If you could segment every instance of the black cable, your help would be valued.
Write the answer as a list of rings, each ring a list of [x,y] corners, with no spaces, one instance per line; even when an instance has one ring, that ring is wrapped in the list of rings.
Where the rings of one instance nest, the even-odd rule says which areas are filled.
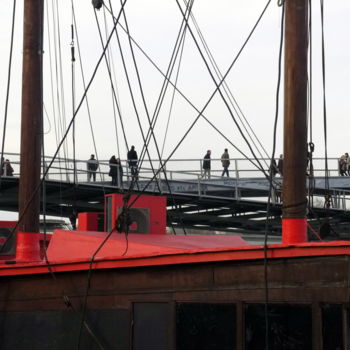
[[[129,44],[133,60],[138,82],[141,95],[144,107],[149,124],[149,129],[155,145],[161,168],[164,169],[164,177],[169,194],[176,209],[178,212],[178,208],[170,186],[167,176],[166,171],[162,165],[162,161],[161,156],[156,138],[154,132],[151,119],[150,118],[145,98],[142,85],[140,76],[131,40],[130,41],[130,36],[128,36],[129,40]],[[123,10],[123,14],[126,27],[128,33],[130,32],[128,26],[127,18],[126,17],[125,10]],[[193,0],[188,7],[188,15],[189,15],[193,4]],[[148,154],[148,145],[146,144],[143,146],[146,147],[146,151]],[[184,234],[186,234],[185,228],[183,227]],[[111,4],[110,2],[111,10],[112,8]],[[181,213],[179,215],[181,218]],[[141,131],[143,136],[142,129]],[[186,14],[185,17],[186,19]],[[150,161],[151,163],[151,158]],[[152,167],[152,162],[151,165]],[[152,169],[153,171],[153,166]]]
[[[88,295],[91,283],[92,272],[93,270],[92,266],[94,262],[96,256],[111,236],[115,231],[115,227],[113,227],[113,228],[107,235],[93,254],[90,260],[89,268],[88,272],[86,289],[85,291],[82,310],[81,315],[81,322],[78,334],[78,337],[77,350],[81,349],[80,348],[81,339],[82,331],[85,320],[87,308],[87,303]]]
[[[14,0],[13,4],[12,23],[11,34],[10,51],[9,55],[8,74],[7,80],[6,97],[5,105],[4,118],[3,132],[2,141],[1,154],[0,165],[1,169],[0,170],[1,174],[2,174],[4,170],[3,169],[4,151],[6,135],[7,122],[8,112],[8,105],[10,89],[11,78],[12,60],[13,53],[14,31],[15,26],[16,4],[16,0]],[[1,186],[1,175],[0,177],[0,188]]]
[[[325,58],[325,51],[324,28],[324,11],[323,0],[320,0],[321,12],[321,33],[322,55],[322,76],[323,98],[323,112],[324,132],[325,154],[325,187],[328,193],[329,193],[329,181],[328,164],[328,160],[327,137],[327,118],[326,95],[326,81]]]
[[[121,56],[124,71],[129,91],[133,107],[136,117],[142,138],[144,144],[146,143],[145,136],[142,127],[139,113],[136,104],[133,91],[126,64],[124,56],[123,51],[117,29],[115,32]],[[156,169],[154,169],[150,154],[147,147],[146,151],[149,158],[151,169],[153,174],[155,174]],[[134,182],[136,182],[136,177],[133,177],[131,182],[129,191],[134,186]],[[160,193],[160,188],[158,182],[156,182],[159,191]],[[123,10],[124,21],[125,19],[125,15]],[[141,86],[141,93],[143,96],[142,88]],[[110,2],[111,10],[112,8],[111,4]],[[98,24],[98,21],[96,17],[97,22]],[[136,71],[137,73],[137,69],[136,67]],[[135,61],[134,64],[135,66]]]
[[[50,7],[46,6],[47,24],[47,30],[48,34],[47,34],[49,57],[50,77],[51,98],[52,100],[52,109],[54,125],[55,133],[56,143],[57,147],[59,143],[59,135],[56,118],[56,112],[54,94],[54,90],[53,83],[54,79],[52,59],[51,39],[50,20],[49,12],[49,8]]]
[[[161,153],[161,158],[163,158],[165,144],[167,137],[170,121],[170,120],[172,113],[175,96],[176,90],[177,89],[173,88],[170,106],[169,108],[169,112],[167,121],[166,128],[164,135],[163,143]],[[175,78],[174,85],[177,86],[178,79],[180,71],[181,64],[183,55],[185,40],[185,36],[184,34],[180,51],[179,58],[178,66]]]
[[[192,129],[198,120],[202,115],[202,114],[213,98],[217,91],[237,60],[250,38],[254,32],[257,26],[261,20],[269,5],[271,1],[272,0],[269,0],[263,10],[253,28],[249,34],[243,45],[239,51],[223,77],[223,80],[221,80],[212,94],[209,99],[204,106],[190,126],[181,139],[170,154],[166,160],[163,164],[164,167],[166,164],[179,147],[183,141]],[[134,203],[145,190],[149,186],[150,182],[144,187],[144,188],[142,192],[136,198],[133,202]],[[162,170],[163,169],[159,169],[156,175]],[[259,169],[263,171],[264,170],[260,168],[256,165]],[[150,180],[151,181],[152,181],[154,177]]]
[[[72,118],[62,139],[52,158],[50,163],[46,169],[41,180],[33,192],[26,205],[23,209],[23,213],[19,218],[16,224],[12,230],[8,238],[5,242],[0,248],[0,253],[6,247],[6,243],[8,242],[15,232],[19,224],[22,220],[24,215],[27,211],[32,202],[36,195],[37,191],[39,191],[45,178],[49,171],[57,156],[62,145],[66,139],[72,125],[86,97],[88,91],[96,75],[98,69],[104,56],[104,54],[109,44],[114,32],[116,29],[117,23],[115,23],[106,44],[100,57],[97,63],[87,86]],[[122,8],[124,7],[128,0],[125,0],[122,5]],[[118,15],[117,19],[119,20],[121,13],[122,9],[121,9]]]
[[[81,349],[80,348],[81,337],[83,325],[85,321],[87,306],[87,302],[91,281],[93,269],[92,267],[96,256],[112,235],[114,233],[119,229],[119,233],[120,232],[124,231],[126,240],[126,247],[124,251],[121,256],[123,256],[127,253],[129,245],[128,238],[129,226],[131,222],[130,220],[128,202],[130,198],[130,193],[123,196],[123,207],[121,212],[118,216],[117,221],[115,224],[115,227],[112,228],[104,239],[92,255],[90,261],[87,279],[87,283],[86,287],[81,315],[81,322],[79,331],[78,335],[78,339],[77,350]]]
[[[261,171],[268,179],[268,175],[265,171],[262,165],[256,155],[250,144],[236,120],[227,101],[221,91],[220,88],[227,76],[231,69],[235,63],[248,42],[264,14],[268,7],[271,1],[269,0],[258,20],[242,46],[237,55],[224,76],[222,80],[218,83],[217,83],[215,78],[212,73],[210,68],[200,48],[192,30],[187,21],[186,20],[186,25],[200,54],[211,77],[216,88],[203,109],[204,110],[209,104],[217,92],[219,93],[233,120],[242,137],[246,143],[252,154],[254,158],[259,165]],[[180,4],[179,5],[179,0],[175,0],[183,17],[184,13]],[[198,116],[196,120],[198,120]]]
[[[116,101],[114,101],[113,94],[113,90],[112,93],[112,101],[113,117],[115,129],[116,142],[117,146],[117,150],[118,158],[121,158],[121,156],[119,144],[118,129],[116,113],[116,104],[118,109],[121,113],[120,98],[119,100],[118,88],[115,70],[115,65],[114,63],[112,51],[110,47],[109,47],[107,51],[108,59],[111,65],[111,70],[113,74],[113,79],[115,87]],[[108,29],[107,19],[106,14],[106,10],[104,6],[103,9],[104,22],[105,32],[105,37],[107,40],[109,30]],[[128,149],[128,147],[126,144],[126,149]]]
[[[182,98],[199,114],[201,114],[201,117],[223,137],[232,146],[245,158],[255,167],[258,168],[258,167],[253,161],[253,160],[243,153],[238,147],[234,145],[230,139],[226,136],[212,123],[208,120],[205,116],[184,94],[180,89],[171,82],[157,65],[135,40],[126,30],[119,22],[118,24],[127,35],[128,35],[135,45],[140,51],[155,68],[160,74],[168,80],[168,81]],[[109,9],[105,6],[108,12],[110,12],[113,16],[110,9]]]
[[[82,57],[80,47],[80,43],[78,34],[78,30],[76,20],[74,4],[73,0],[71,0],[72,11],[75,34],[77,46],[79,63],[82,82],[84,90],[86,90],[86,84],[84,71],[82,61]],[[85,99],[90,129],[93,145],[97,161],[99,162],[99,154],[97,149],[94,131],[92,123],[92,119],[88,97],[87,95]],[[102,182],[102,175],[100,171],[99,175]],[[105,193],[105,189],[103,185],[103,193]]]
[[[267,203],[267,212],[265,224],[264,247],[264,290],[265,296],[264,307],[265,329],[265,350],[269,350],[269,313],[268,309],[269,305],[269,297],[268,274],[268,231],[269,229],[270,217],[271,197],[273,189],[273,181],[275,161],[276,142],[277,136],[277,128],[279,112],[280,86],[281,85],[282,67],[283,45],[284,41],[284,14],[285,10],[283,2],[282,7],[280,30],[280,40],[279,44],[278,65],[277,85],[276,89],[275,100],[275,116],[273,134],[273,144],[271,158],[270,163],[269,186],[269,193]]]
[[[64,85],[63,71],[62,62],[62,52],[61,37],[59,9],[58,0],[56,0],[56,4],[57,24],[58,52],[59,74],[60,79],[59,80],[61,98],[62,108],[63,127],[62,134],[66,128],[67,122],[67,117],[65,100]],[[69,152],[68,141],[67,139],[65,143],[67,157],[69,160]],[[66,163],[66,167],[68,170],[69,166],[68,162],[66,162]],[[73,123],[73,134],[75,127],[75,123]],[[68,174],[67,173],[66,176],[68,180],[69,178]]]
[[[121,112],[119,108],[119,105],[115,90],[113,81],[109,62],[107,57],[105,54],[105,61],[108,74],[110,81],[112,92],[113,100],[117,107],[118,113],[120,117],[121,124],[124,132],[124,139],[127,150],[128,148],[128,144],[126,136],[124,129],[124,125],[123,121],[121,117]],[[94,13],[99,35],[101,44],[103,48],[103,44],[104,46],[102,34],[99,22],[97,16],[96,10],[95,8]]]
[[[185,21],[183,17],[172,52],[166,72],[164,78],[162,86],[160,92],[153,115],[152,120],[152,127],[155,128],[160,112],[167,90],[173,70],[174,69],[181,45],[181,42],[184,42],[184,38],[186,31]],[[148,130],[147,137],[147,148],[151,138],[151,129]],[[186,14],[191,12],[192,5],[186,8]],[[131,37],[127,31],[127,34],[131,41]],[[189,2],[189,6],[192,2],[193,5],[193,1]],[[141,152],[141,158],[143,157]],[[176,87],[176,81],[175,84]]]
[[[226,81],[225,80],[222,86],[225,93],[230,103],[249,138],[256,149],[261,158],[265,158],[260,151],[261,148],[264,152],[267,159],[269,156],[267,152],[258,138],[244,114],[233,94]],[[215,73],[218,79],[222,78],[221,72],[209,48],[198,24],[195,18],[193,13],[191,13],[191,18],[194,25],[196,29],[202,44],[211,64],[212,64]],[[257,146],[253,138],[250,134],[248,128],[249,128],[251,132],[259,144],[260,148]],[[187,0],[183,0],[185,4]],[[268,166],[268,165],[265,161],[265,165]],[[242,115],[243,121],[240,115]],[[247,125],[246,127],[245,122]]]
[[[312,30],[312,4],[311,0],[309,0],[309,24],[308,28],[309,34],[308,32],[309,48],[309,76],[308,83],[309,81],[308,88],[309,86],[308,92],[308,96],[309,96],[308,100],[309,124],[309,145],[310,149],[309,154],[309,169],[310,171],[308,179],[308,208],[309,214],[314,206],[314,195],[315,181],[313,169],[313,152],[314,148],[313,139],[312,106],[313,108],[312,97],[313,92],[312,87],[312,72],[313,68],[312,63]]]
[[[56,13],[55,8],[53,2],[51,8],[53,24],[54,51],[55,63],[56,92],[58,115],[58,124],[59,136],[64,134],[65,124],[65,116],[64,107],[62,104],[59,86],[60,85],[62,89],[62,82],[60,83],[60,79],[59,58],[61,57],[59,53],[60,51],[60,44],[57,43],[57,38],[60,32],[57,25],[58,19],[56,18],[58,15],[57,11],[58,9],[57,0],[56,1]],[[64,159],[68,159],[67,141],[63,145]],[[65,167],[67,168],[67,163],[65,163]]]
[[[72,105],[72,115],[74,115],[75,105],[75,100],[76,96],[75,91],[75,57],[74,36],[74,30],[73,19],[72,17],[71,32],[71,83]],[[73,123],[72,136],[73,160],[73,175],[74,191],[75,193],[76,179],[77,174],[76,163],[76,152],[75,131],[75,122]]]

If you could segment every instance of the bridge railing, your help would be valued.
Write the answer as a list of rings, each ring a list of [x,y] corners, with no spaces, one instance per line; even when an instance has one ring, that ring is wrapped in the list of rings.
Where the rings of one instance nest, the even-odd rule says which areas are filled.
[[[164,171],[159,171],[160,167],[160,161],[155,159],[150,161],[148,160],[143,161],[139,170],[140,176],[147,178],[153,177],[154,171],[159,173],[156,177],[163,179],[166,177],[171,180],[197,180],[203,176],[203,159],[171,159],[163,167]],[[49,179],[72,182],[87,182],[88,175],[87,164],[87,160],[77,160],[62,158],[56,158],[47,175]],[[266,158],[257,159],[265,172],[257,168],[257,161],[253,159],[237,158],[232,158],[228,169],[231,178],[252,178],[265,177],[264,172],[268,175],[269,160]],[[99,168],[96,174],[96,181],[106,182],[111,180],[108,174],[110,169],[108,160],[103,159],[99,161]],[[212,158],[210,175],[212,180],[221,179],[223,169],[220,158]],[[19,176],[20,168],[20,159],[19,154],[13,153],[5,153],[4,158],[10,160],[14,171],[14,176]],[[325,162],[324,158],[313,158],[313,170],[314,176],[325,176]],[[328,176],[340,176],[339,171],[338,158],[328,158]],[[123,167],[124,179],[126,180],[130,179],[130,170],[127,162],[124,158],[121,162]],[[43,172],[50,163],[52,157],[45,157],[45,161],[42,164]],[[163,159],[162,163],[166,162]]]
[[[164,171],[159,171],[160,167],[160,162],[156,160],[148,161],[144,161],[141,165],[138,176],[140,181],[143,180],[148,181],[153,178],[153,186],[165,193],[168,191],[165,185],[160,180],[168,179],[174,181],[190,184],[199,196],[205,195],[209,192],[213,193],[223,191],[227,191],[225,195],[230,197],[241,198],[239,189],[237,187],[237,179],[246,178],[259,178],[264,177],[263,171],[257,170],[252,161],[242,158],[230,159],[229,173],[230,177],[221,177],[222,172],[221,159],[215,158],[211,158],[211,165],[210,182],[203,178],[202,159],[173,159],[168,161],[164,167]],[[47,174],[47,179],[68,182],[86,183],[88,179],[87,160],[75,160],[63,158],[56,158]],[[336,189],[332,189],[333,193],[331,207],[347,210],[350,210],[350,190]],[[99,160],[99,167],[96,173],[96,182],[108,184],[112,181],[109,175],[110,166],[108,160]],[[325,173],[324,158],[313,158],[313,170],[314,176],[324,177]],[[19,154],[13,153],[5,153],[4,158],[9,159],[14,170],[14,176],[19,176],[20,166],[20,159]],[[339,176],[338,158],[328,158],[328,176]],[[123,169],[123,181],[131,181],[131,173],[126,160],[121,161]],[[42,174],[46,170],[52,159],[47,156],[42,164]],[[324,205],[324,198],[321,196],[315,196],[316,207]],[[260,163],[264,166],[264,171],[268,174],[268,159],[259,159]],[[181,191],[181,186],[178,186],[178,192]],[[157,176],[153,175],[158,172]],[[281,176],[277,175],[277,179]],[[277,196],[274,200],[278,200]]]

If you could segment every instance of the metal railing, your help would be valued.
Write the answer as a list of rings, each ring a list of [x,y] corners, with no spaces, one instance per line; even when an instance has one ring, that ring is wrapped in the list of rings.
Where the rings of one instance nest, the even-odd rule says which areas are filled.
[[[265,178],[263,172],[255,167],[252,160],[241,158],[230,159],[229,173],[230,177],[221,177],[223,169],[220,158],[211,158],[211,164],[210,179],[204,178],[202,169],[203,159],[200,159],[175,159],[169,160],[160,172],[160,160],[144,161],[138,171],[138,180],[147,182],[153,179],[148,188],[151,191],[169,192],[163,180],[166,178],[177,184],[171,189],[175,193],[183,193],[194,192],[199,196],[208,196],[208,193],[218,192],[220,197],[231,197],[237,199],[241,199],[239,184],[239,179],[258,179]],[[47,174],[46,179],[64,182],[88,183],[88,177],[87,160],[77,160],[62,158],[56,158]],[[332,188],[332,207],[344,210],[350,209],[350,190]],[[96,172],[96,184],[110,184],[112,179],[109,175],[110,167],[109,160],[99,160],[99,166]],[[325,177],[324,158],[313,158],[313,173],[315,177]],[[9,159],[14,170],[13,176],[19,176],[20,162],[20,154],[12,153],[5,153],[4,158]],[[328,158],[328,177],[340,177],[338,162],[338,158]],[[123,170],[123,183],[131,181],[132,175],[127,160],[123,159],[121,163]],[[46,157],[42,164],[42,175],[51,161],[52,157]],[[323,206],[323,196],[315,196],[316,207]],[[264,171],[268,174],[268,159],[259,159],[261,164],[265,165]],[[187,190],[181,190],[181,184],[187,186]],[[277,174],[276,180],[281,182],[282,178]],[[119,175],[117,181],[117,186],[121,187]],[[277,201],[279,197],[273,197],[273,201]],[[158,176],[153,176],[155,171]]]

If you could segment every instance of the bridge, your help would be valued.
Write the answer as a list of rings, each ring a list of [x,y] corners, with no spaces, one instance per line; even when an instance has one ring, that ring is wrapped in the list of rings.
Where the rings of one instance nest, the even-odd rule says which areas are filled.
[[[267,178],[253,167],[250,161],[245,159],[231,159],[230,177],[221,177],[221,163],[219,159],[213,159],[210,179],[202,178],[201,159],[180,159],[167,162],[164,172],[159,172],[159,161],[145,162],[140,167],[138,180],[133,189],[133,193],[161,194],[168,197],[168,224],[179,228],[184,227],[232,232],[241,231],[262,233],[266,230],[267,199],[271,185]],[[94,211],[104,211],[104,195],[110,193],[126,193],[131,183],[131,176],[126,161],[122,161],[124,173],[123,182],[115,186],[111,186],[111,179],[108,175],[109,169],[108,161],[100,160],[95,183],[87,181],[87,165],[85,160],[57,159],[49,170],[43,183],[42,210],[48,215],[70,217],[74,208],[77,212]],[[322,164],[323,159],[314,159],[314,177],[307,179],[307,186],[313,192],[313,199],[309,209],[309,224],[317,231],[328,216],[335,233],[350,235],[350,177],[338,176],[337,159],[330,159],[327,182],[322,167],[315,164]],[[19,155],[6,153],[5,158],[9,158],[15,171],[13,176],[2,176],[0,182],[0,210],[11,211],[18,211]],[[277,192],[273,191],[270,204],[268,230],[277,236],[281,231],[281,216],[282,206]],[[329,208],[325,208],[324,199],[326,188],[330,189],[332,200]],[[281,188],[283,178],[278,176],[274,178],[274,187]],[[43,163],[43,172],[52,159],[48,157]]]

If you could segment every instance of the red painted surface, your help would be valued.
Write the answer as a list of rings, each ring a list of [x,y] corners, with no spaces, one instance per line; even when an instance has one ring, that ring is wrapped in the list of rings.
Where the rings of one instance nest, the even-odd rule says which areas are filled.
[[[0,221],[0,227],[5,228],[14,228],[16,226],[17,222],[15,221]]]
[[[302,243],[307,242],[307,219],[305,218],[300,219],[292,218],[283,218],[282,221],[282,242],[285,244],[291,244]]]
[[[5,228],[9,229],[10,232],[9,233],[14,229],[17,223],[16,221],[0,221],[0,228]],[[10,260],[14,258],[14,254],[12,255],[0,255],[0,261],[3,260]],[[2,247],[5,243],[7,239],[6,237],[0,237],[0,247]]]
[[[88,212],[86,213],[79,213],[78,216],[78,230],[83,231],[98,231],[98,218],[101,213],[97,212]]]
[[[128,249],[125,255],[129,257],[138,256],[145,256],[171,254],[212,249],[242,246],[247,246],[247,244],[240,236],[207,236],[189,235],[185,236],[163,235],[151,234],[153,235],[135,234],[129,234],[127,238],[128,240]],[[56,230],[47,251],[48,256],[50,261],[55,262],[65,260],[90,259],[99,246],[107,234],[96,232],[79,232],[60,230]],[[122,256],[126,249],[126,239],[125,234],[113,233],[99,252],[97,258]]]
[[[134,203],[132,204],[131,208],[145,208],[149,209],[149,221],[150,233],[155,234],[164,235],[166,232],[166,197],[160,196],[142,195],[133,203],[135,199],[137,195],[131,195],[129,202],[129,204]],[[123,199],[123,195],[119,194],[111,194],[105,196],[105,219],[108,217],[106,210],[108,210],[107,201],[112,200],[111,220],[112,225],[113,227],[118,217],[118,207],[120,212],[124,204]],[[134,223],[134,227],[131,229],[136,229]],[[105,228],[106,231],[106,225]]]
[[[225,261],[239,261],[264,260],[264,251],[263,246],[252,246],[248,245],[238,237],[230,236],[185,236],[129,235],[128,250],[126,250],[126,244],[125,235],[114,234],[106,243],[107,246],[100,251],[92,265],[93,269],[115,269],[133,267],[170,265],[175,264],[201,263]],[[57,230],[54,234],[47,253],[52,271],[59,272],[86,270],[90,269],[90,258],[105,237],[106,233],[91,233],[63,231]],[[350,242],[346,241],[307,243],[292,245],[275,244],[268,247],[267,255],[269,259],[308,257],[339,255],[350,255]],[[0,264],[0,275],[16,275],[49,273],[49,269],[45,262],[37,263],[18,263],[14,265]],[[83,241],[81,236],[87,236]],[[80,257],[74,256],[77,252]],[[80,253],[80,248],[84,253]]]
[[[21,262],[21,261],[26,262],[30,262],[41,261],[40,252],[40,241],[42,234],[38,233],[19,232],[17,233],[16,256],[16,261]]]

